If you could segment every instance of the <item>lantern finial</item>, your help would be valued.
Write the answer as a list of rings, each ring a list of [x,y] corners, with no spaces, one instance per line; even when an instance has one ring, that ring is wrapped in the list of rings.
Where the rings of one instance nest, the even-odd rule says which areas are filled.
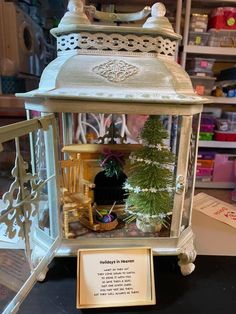
[[[72,25],[85,24],[90,24],[90,22],[88,18],[84,12],[84,4],[82,0],[69,0],[68,7],[68,12],[66,12],[59,25],[59,27],[64,26]]]
[[[165,17],[166,11],[165,5],[162,3],[158,2],[153,5],[151,9],[151,17],[149,17],[145,23],[144,22],[143,28],[147,28],[156,29],[164,31],[173,32],[173,30],[172,26],[169,21],[168,18]]]
[[[165,16],[166,12],[166,9],[164,4],[159,2],[157,3],[156,3],[152,6],[151,11],[151,16],[154,17],[161,17]]]

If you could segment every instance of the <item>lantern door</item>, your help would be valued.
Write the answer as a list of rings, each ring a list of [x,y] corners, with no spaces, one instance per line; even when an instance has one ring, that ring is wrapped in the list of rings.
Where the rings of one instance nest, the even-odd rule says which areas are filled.
[[[59,205],[57,174],[57,153],[55,119],[53,114],[40,118],[21,122],[0,128],[1,187],[0,216],[0,306],[4,314],[15,313],[18,309],[20,304],[37,280],[42,281],[45,277],[48,265],[54,256],[60,241],[59,217],[58,210]]]

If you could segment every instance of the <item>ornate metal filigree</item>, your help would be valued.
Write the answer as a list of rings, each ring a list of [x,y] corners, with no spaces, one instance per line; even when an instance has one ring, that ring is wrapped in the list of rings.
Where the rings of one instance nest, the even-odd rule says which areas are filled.
[[[127,52],[155,53],[173,58],[174,58],[176,50],[177,44],[176,40],[171,40],[167,38],[163,38],[162,36],[153,37],[148,35],[139,36],[132,34],[115,34],[95,33],[81,32],[79,33],[75,33],[64,35],[64,34],[57,38],[57,47],[58,53],[69,51],[85,49],[93,52],[98,51],[101,55],[101,51],[114,51]]]
[[[35,152],[35,170],[38,174],[41,179],[44,179],[45,174],[43,170],[46,168],[46,164],[45,163],[46,159],[45,154],[45,148],[44,135],[42,130],[40,128],[37,132],[36,137],[36,141],[34,146]]]
[[[127,118],[125,114],[118,114],[114,115],[110,114],[81,114],[81,112],[78,116],[78,125],[75,138],[78,143],[100,143],[107,144],[110,142],[108,138],[109,133],[109,129],[113,123],[116,130],[111,137],[111,140],[113,140],[117,143],[125,142],[126,143],[130,143],[130,138],[132,131],[128,129],[127,122]],[[139,143],[137,139],[135,142],[133,138],[131,143]]]
[[[7,227],[6,232],[8,237],[12,239],[17,236],[23,239],[29,234],[32,223],[33,217],[37,214],[39,207],[39,193],[41,189],[44,185],[46,181],[38,180],[38,175],[33,175],[29,172],[27,172],[28,167],[28,163],[23,160],[22,156],[18,154],[15,161],[15,165],[12,171],[12,176],[14,177],[14,181],[11,185],[8,192],[3,195],[2,200],[4,204],[4,208],[1,213],[1,222],[5,223]]]
[[[109,81],[115,83],[121,82],[132,76],[133,76],[138,73],[139,69],[135,66],[121,60],[112,60],[107,62],[93,68],[93,72],[105,78]]]

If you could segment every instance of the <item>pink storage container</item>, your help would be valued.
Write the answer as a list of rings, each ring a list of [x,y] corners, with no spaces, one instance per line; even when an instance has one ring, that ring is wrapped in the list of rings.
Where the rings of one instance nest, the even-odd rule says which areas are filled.
[[[211,176],[213,168],[199,167],[197,167],[196,174],[197,177],[202,176]]]
[[[201,124],[200,127],[200,132],[213,132],[214,128],[214,125],[208,124]]]
[[[232,183],[230,182],[235,182],[234,166],[236,158],[236,155],[228,154],[216,154],[215,157],[215,161],[214,165],[213,174],[212,180],[215,182],[227,182]]]

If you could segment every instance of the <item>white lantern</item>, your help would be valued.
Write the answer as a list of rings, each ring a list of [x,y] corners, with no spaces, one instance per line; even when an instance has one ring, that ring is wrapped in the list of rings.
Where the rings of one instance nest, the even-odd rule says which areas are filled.
[[[152,248],[154,255],[178,255],[181,271],[185,276],[193,271],[196,254],[191,222],[200,116],[204,99],[194,94],[190,79],[187,74],[175,60],[178,42],[181,37],[174,32],[165,14],[165,7],[159,3],[136,14],[120,14],[102,13],[93,9],[93,14],[97,17],[113,21],[124,21],[141,19],[152,13],[142,27],[91,25],[84,12],[82,1],[70,1],[67,12],[58,27],[50,31],[57,39],[58,57],[45,68],[38,89],[18,96],[24,99],[29,118],[35,119],[17,124],[15,128],[5,127],[0,130],[1,145],[14,137],[16,141],[16,163],[14,172],[15,182],[4,196],[0,220],[5,224],[8,238],[21,237],[16,249],[13,239],[11,244],[14,252],[20,248],[27,252],[28,271],[26,277],[28,283],[45,276],[45,267],[53,256],[74,256],[79,248],[90,248],[147,246]],[[93,181],[99,167],[96,160],[104,148],[120,151],[125,155],[138,149],[140,144],[132,131],[134,114],[136,118],[145,116],[159,116],[170,137],[164,142],[175,158],[173,166],[174,190],[170,191],[172,200],[171,216],[168,227],[162,232],[143,232],[136,228],[135,223],[101,233],[88,229],[76,216],[70,226],[75,235],[72,239],[68,238],[67,220],[63,219],[60,213],[63,204],[59,181],[61,165],[58,161],[57,147],[64,152],[66,157],[75,158],[80,156],[80,177]],[[27,164],[23,161],[19,138],[30,132],[31,144],[31,169],[27,171]],[[116,129],[115,144],[111,140],[108,133],[112,122]],[[115,211],[118,217],[124,214],[124,206],[120,205]],[[89,224],[94,218],[93,208],[87,208],[90,213]],[[73,214],[73,205],[70,212],[66,214],[66,219]],[[55,113],[56,121],[51,113]]]

